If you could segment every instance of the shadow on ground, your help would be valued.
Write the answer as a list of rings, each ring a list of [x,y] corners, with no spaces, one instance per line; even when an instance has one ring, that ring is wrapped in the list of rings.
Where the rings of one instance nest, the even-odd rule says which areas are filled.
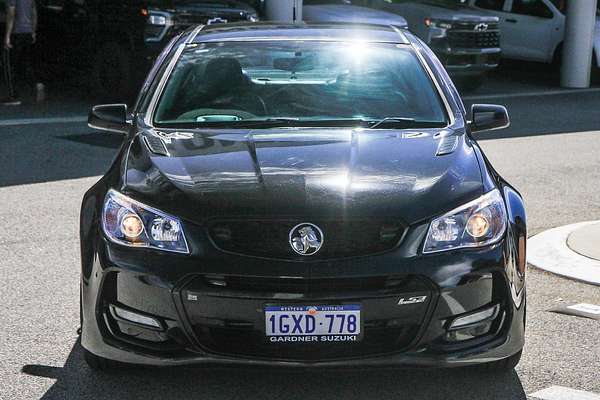
[[[57,139],[72,141],[72,142],[86,144],[92,146],[101,147],[115,150],[116,151],[120,146],[123,141],[123,137],[117,134],[104,133],[104,134],[97,132],[90,132],[92,133],[77,134],[73,134],[61,136],[56,136]]]
[[[517,373],[483,373],[469,369],[435,370],[403,370],[399,369],[365,370],[317,370],[283,369],[202,367],[150,368],[134,367],[110,373],[92,372],[84,362],[79,340],[74,346],[64,366],[60,368],[41,365],[24,365],[21,372],[31,376],[55,379],[53,386],[42,396],[42,400],[89,398],[110,400],[132,398],[189,399],[194,398],[217,399],[317,399],[321,400],[334,399],[360,400],[365,399],[462,399],[492,400],[527,399]]]
[[[0,146],[0,187],[80,178],[105,174],[123,141],[124,137],[120,135],[93,131],[82,124],[69,123],[62,125],[53,124],[49,125],[30,125],[13,128],[9,138],[0,132],[0,138],[3,142]]]
[[[592,92],[588,91],[546,95],[536,94],[519,97],[525,93],[560,92],[560,75],[555,66],[533,62],[511,61],[503,60],[500,68],[490,74],[488,81],[480,88],[474,91],[462,93],[465,97],[465,104],[468,110],[473,103],[493,103],[505,105],[509,112],[511,119],[511,125],[508,129],[483,133],[476,135],[477,139],[482,140],[567,133],[596,130],[600,130],[600,114],[597,110],[600,99],[600,85],[596,77],[592,87],[599,90]]]

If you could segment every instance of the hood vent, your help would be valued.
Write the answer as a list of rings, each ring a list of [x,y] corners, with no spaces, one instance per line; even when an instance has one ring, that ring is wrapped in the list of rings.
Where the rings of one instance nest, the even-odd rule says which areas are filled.
[[[169,156],[169,153],[163,141],[160,137],[154,136],[144,136],[144,140],[146,144],[150,150],[152,152],[159,155]]]
[[[458,142],[458,137],[454,135],[450,135],[442,137],[439,143],[438,148],[436,154],[438,156],[446,155],[452,153],[456,149]]]

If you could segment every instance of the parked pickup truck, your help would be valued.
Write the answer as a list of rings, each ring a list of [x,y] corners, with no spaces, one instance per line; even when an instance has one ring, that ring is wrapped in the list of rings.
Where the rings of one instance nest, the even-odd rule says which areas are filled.
[[[479,10],[470,6],[461,0],[435,0],[419,1],[397,0],[366,0],[368,5],[401,15],[407,20],[409,29],[429,45],[451,74],[463,88],[471,89],[480,85],[483,81],[487,72],[497,67],[499,62],[501,53],[500,40],[499,18],[486,11]]]
[[[562,45],[564,38],[567,0],[470,0],[470,4],[475,6],[500,18],[500,24],[503,34],[501,43],[503,51],[503,57],[515,59],[548,63],[554,63],[559,66],[562,55]],[[596,14],[596,27],[594,41],[593,72],[596,76],[600,75],[600,8]]]
[[[202,24],[207,25],[232,22],[254,22],[258,21],[257,11],[246,2],[231,0],[147,0],[149,12],[149,17],[145,35],[145,39],[151,49],[156,53],[165,45],[165,40],[186,29],[190,26]]]
[[[365,24],[394,25],[399,28],[407,28],[407,22],[402,16],[380,10],[360,6],[355,4],[361,4],[361,0],[355,0],[354,4],[351,0],[304,0],[303,5],[303,20],[310,22],[343,22]]]

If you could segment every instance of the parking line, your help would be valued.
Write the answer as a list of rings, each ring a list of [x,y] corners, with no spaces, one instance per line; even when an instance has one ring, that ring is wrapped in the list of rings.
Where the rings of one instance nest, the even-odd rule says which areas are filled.
[[[591,93],[600,92],[600,88],[586,88],[582,89],[567,89],[545,90],[534,91],[513,93],[499,93],[495,94],[473,95],[461,96],[465,100],[480,100],[502,98],[518,98],[523,97],[544,96],[559,95],[580,93]]]
[[[600,395],[593,393],[580,390],[577,390],[566,387],[558,386],[551,386],[547,388],[528,395],[532,397],[543,400],[600,400]]]
[[[41,118],[34,118],[14,119],[0,120],[0,126],[16,126],[23,125],[46,124],[55,124],[74,123],[87,122],[87,116],[75,116],[71,117],[63,117]]]

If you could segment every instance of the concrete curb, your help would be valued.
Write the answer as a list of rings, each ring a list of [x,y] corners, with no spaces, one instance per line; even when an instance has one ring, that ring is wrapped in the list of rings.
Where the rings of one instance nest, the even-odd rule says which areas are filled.
[[[545,231],[528,239],[527,255],[528,263],[540,269],[562,276],[576,280],[600,286],[600,262],[596,260],[583,256],[570,249],[567,245],[567,239],[572,232],[584,226],[592,224],[596,224],[600,221],[588,221],[559,227]]]

